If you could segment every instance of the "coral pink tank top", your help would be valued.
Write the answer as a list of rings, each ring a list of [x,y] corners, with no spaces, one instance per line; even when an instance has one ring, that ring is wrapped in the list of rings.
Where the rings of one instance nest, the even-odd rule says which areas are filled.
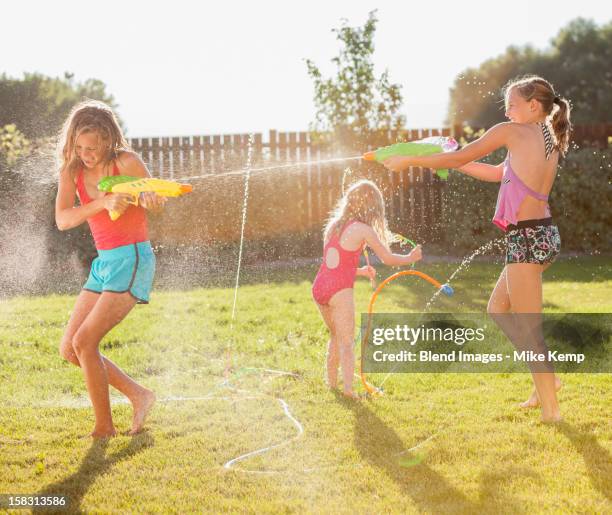
[[[87,219],[97,250],[108,250],[125,245],[147,241],[148,237],[147,218],[143,207],[130,205],[127,209],[116,221],[112,221],[106,209]],[[84,172],[81,168],[77,174],[76,186],[80,204],[85,205],[93,201],[87,193],[84,182]],[[112,175],[121,175],[115,162]]]

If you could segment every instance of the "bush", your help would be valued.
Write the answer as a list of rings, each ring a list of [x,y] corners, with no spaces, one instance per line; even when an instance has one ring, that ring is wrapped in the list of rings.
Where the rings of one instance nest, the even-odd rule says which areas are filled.
[[[610,187],[612,176],[612,153],[610,149],[604,150],[585,149],[570,153],[561,167],[551,194],[551,205],[552,213],[558,224],[562,239],[562,248],[566,250],[591,252],[596,251],[606,253],[612,251],[612,242],[609,235],[612,224],[612,210],[610,206]]]

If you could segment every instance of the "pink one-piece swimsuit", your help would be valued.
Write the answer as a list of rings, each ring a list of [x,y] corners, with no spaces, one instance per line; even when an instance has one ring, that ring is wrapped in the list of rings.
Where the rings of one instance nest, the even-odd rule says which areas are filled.
[[[347,228],[358,220],[352,220],[347,222],[339,234],[333,233],[324,249],[323,256],[323,261],[313,283],[312,290],[312,294],[315,301],[321,305],[327,305],[334,294],[341,290],[348,288],[353,288],[360,257],[364,244],[359,249],[352,251],[344,249],[340,243],[342,235]],[[334,268],[329,268],[326,262],[326,258],[329,250],[333,248],[336,249],[339,255],[339,264]]]

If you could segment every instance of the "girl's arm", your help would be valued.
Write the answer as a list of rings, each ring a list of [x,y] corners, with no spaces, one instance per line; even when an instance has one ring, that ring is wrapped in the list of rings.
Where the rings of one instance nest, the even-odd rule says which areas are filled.
[[[151,178],[151,174],[138,154],[126,151],[119,155],[116,162],[121,175],[126,175],[143,178]]]
[[[376,254],[385,265],[392,266],[405,266],[421,259],[421,249],[420,244],[407,255],[401,254],[395,254],[391,252],[383,245],[378,236],[372,228],[364,224],[365,225],[364,238],[367,244]]]
[[[499,165],[493,165],[477,162],[471,162],[456,169],[468,176],[487,182],[500,182],[503,175],[503,169],[504,163],[500,163]]]
[[[512,133],[513,122],[505,122],[494,126],[479,138],[459,150],[455,151],[424,156],[394,156],[384,161],[384,165],[388,168],[394,171],[401,171],[411,166],[425,167],[434,169],[449,168],[457,169],[462,167],[487,155],[497,149],[504,146],[508,146],[508,142]]]
[[[127,201],[128,196],[120,194],[113,194],[100,198],[96,199],[89,203],[75,208],[76,186],[68,171],[62,170],[60,174],[55,206],[55,218],[58,229],[62,231],[70,229],[79,226],[89,218],[97,214],[105,209],[123,212],[129,205]]]
[[[373,266],[369,265],[368,265],[361,267],[357,268],[356,273],[357,277],[358,276],[368,277],[371,278],[376,275],[376,272]]]

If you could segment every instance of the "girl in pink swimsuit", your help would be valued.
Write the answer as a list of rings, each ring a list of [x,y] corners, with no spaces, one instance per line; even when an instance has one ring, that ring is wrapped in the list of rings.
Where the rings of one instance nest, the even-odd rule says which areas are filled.
[[[558,159],[567,153],[571,129],[569,102],[555,93],[552,85],[542,77],[530,76],[508,82],[504,89],[507,123],[500,123],[489,130],[480,138],[457,151],[427,156],[390,158],[383,163],[392,170],[399,171],[412,166],[435,168],[453,168],[478,179],[491,182],[501,182],[494,223],[506,232],[506,264],[490,297],[487,311],[497,320],[513,320],[516,328],[506,324],[502,329],[516,346],[517,326],[529,319],[539,321],[539,316],[515,316],[519,314],[542,314],[542,272],[552,263],[559,252],[560,242],[558,230],[550,215],[548,196],[555,178]],[[562,386],[550,368],[544,374],[531,368],[535,389],[530,398],[520,405],[526,408],[541,406],[543,422],[555,422],[561,420],[556,392]],[[497,166],[475,162],[500,147],[508,148],[507,160]],[[537,321],[537,325],[522,334],[542,334]],[[543,345],[543,338],[536,342]]]
[[[365,276],[373,280],[375,276],[375,269],[370,266],[358,267],[360,256],[366,244],[374,251],[384,264],[392,266],[407,265],[421,259],[421,249],[418,245],[409,255],[391,254],[388,244],[390,234],[387,228],[383,196],[378,187],[371,181],[361,180],[350,187],[339,201],[326,226],[324,233],[324,251],[323,260],[312,287],[312,295],[330,332],[327,354],[327,383],[332,388],[337,388],[338,368],[341,364],[344,396],[356,398],[352,386],[354,371],[354,334],[355,324],[353,292],[355,276]]]

